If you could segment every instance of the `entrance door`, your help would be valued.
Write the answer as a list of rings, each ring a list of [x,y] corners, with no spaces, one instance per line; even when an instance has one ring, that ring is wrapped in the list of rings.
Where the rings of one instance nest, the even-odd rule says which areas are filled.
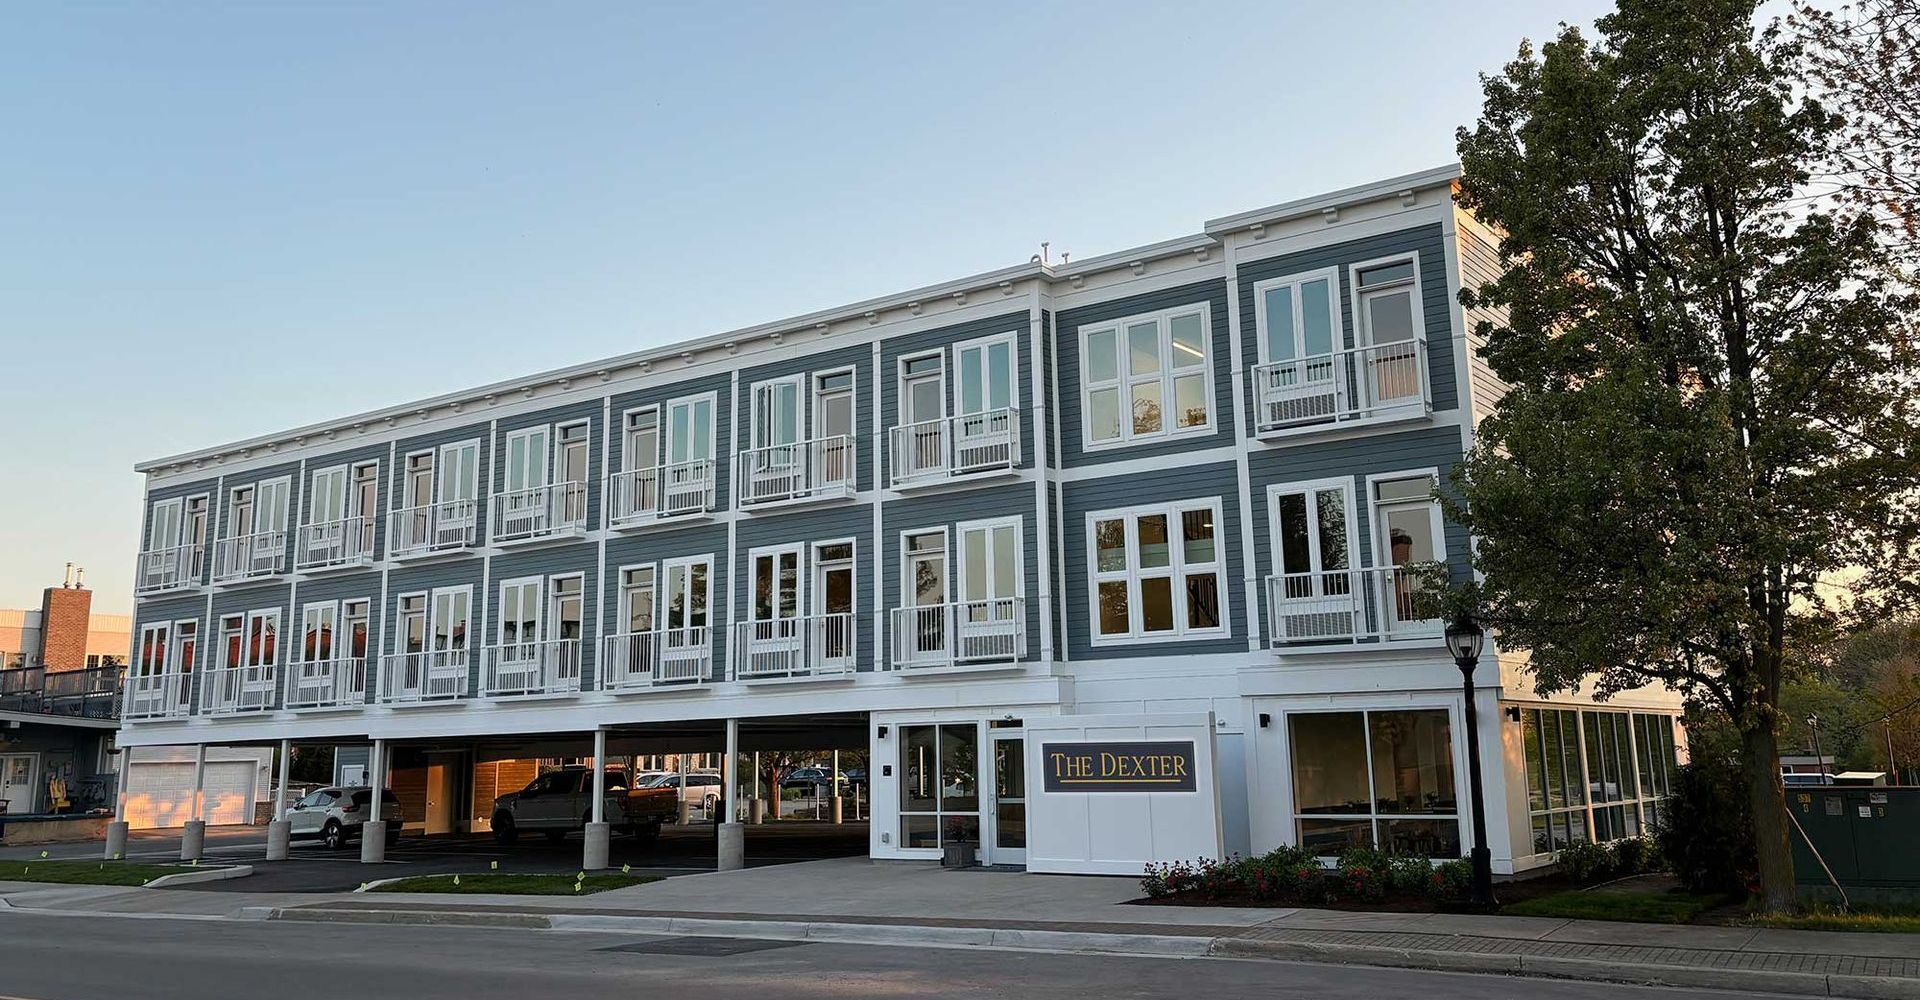
[[[1026,786],[1024,740],[1020,733],[995,733],[992,738],[993,758],[993,834],[987,859],[992,864],[1025,864],[1027,839]]]
[[[0,801],[5,803],[5,812],[17,814],[37,812],[36,764],[37,760],[35,754],[8,754],[0,757]]]
[[[453,807],[455,769],[443,763],[430,763],[427,767],[425,787],[424,833],[428,835],[451,833],[453,829]]]

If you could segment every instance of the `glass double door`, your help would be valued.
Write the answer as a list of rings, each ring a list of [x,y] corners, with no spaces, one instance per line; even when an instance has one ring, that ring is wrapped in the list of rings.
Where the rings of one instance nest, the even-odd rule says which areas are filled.
[[[1026,780],[1023,736],[1019,733],[992,732],[992,810],[990,818],[991,834],[985,860],[992,864],[1025,864],[1027,839]]]

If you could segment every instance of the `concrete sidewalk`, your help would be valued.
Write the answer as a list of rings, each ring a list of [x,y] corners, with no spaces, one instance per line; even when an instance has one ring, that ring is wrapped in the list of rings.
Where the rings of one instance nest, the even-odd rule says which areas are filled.
[[[544,929],[845,941],[951,947],[984,947],[1309,961],[1711,988],[1792,995],[1920,998],[1920,936],[1654,925],[1479,915],[1366,913],[1309,909],[1128,906],[1140,895],[1136,879],[942,870],[933,864],[842,859],[683,877],[581,897],[402,894],[314,894],[228,893],[0,883],[0,897],[13,907],[57,912],[230,917],[300,921],[463,924]]]

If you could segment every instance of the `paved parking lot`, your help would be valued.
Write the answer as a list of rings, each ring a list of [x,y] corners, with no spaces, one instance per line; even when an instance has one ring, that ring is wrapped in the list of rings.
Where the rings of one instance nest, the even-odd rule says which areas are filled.
[[[197,884],[167,891],[230,892],[315,892],[351,890],[367,880],[402,876],[487,871],[497,861],[500,871],[534,873],[578,871],[583,846],[577,833],[557,843],[542,837],[525,837],[512,846],[497,845],[489,835],[403,836],[380,866],[360,864],[358,843],[334,852],[314,841],[295,841],[288,861],[264,864],[265,827],[227,827],[208,830],[205,857],[208,862],[257,863],[253,877]],[[866,854],[868,846],[866,823],[840,825],[790,822],[748,828],[747,859],[750,867]],[[626,865],[669,876],[714,870],[716,857],[713,826],[697,823],[686,828],[668,827],[658,841],[649,845],[628,837],[615,837],[611,844],[611,867]],[[178,859],[179,830],[136,832],[128,848],[129,861],[168,861]],[[0,857],[38,857],[43,850],[52,858],[98,858],[103,845],[94,842],[3,849]]]

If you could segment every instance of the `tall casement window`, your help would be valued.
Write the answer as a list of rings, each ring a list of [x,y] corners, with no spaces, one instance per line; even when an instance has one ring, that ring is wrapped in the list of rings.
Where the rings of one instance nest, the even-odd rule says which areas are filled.
[[[1094,447],[1212,432],[1214,426],[1210,355],[1209,308],[1201,304],[1080,328],[1084,445]]]
[[[1091,513],[1088,517],[1088,556],[1091,573],[1090,596],[1094,643],[1223,636],[1227,634],[1226,585],[1220,499],[1212,498]]]
[[[1349,847],[1375,847],[1396,855],[1435,858],[1461,857],[1461,846],[1449,711],[1443,709],[1296,713],[1288,715],[1295,823],[1298,844],[1330,857]]]
[[[1352,480],[1341,479],[1275,486],[1268,489],[1274,575],[1267,580],[1271,638],[1278,643],[1350,638],[1368,631],[1365,583],[1356,575],[1356,551],[1351,514]]]
[[[948,841],[978,841],[980,832],[979,763],[979,735],[976,723],[933,725],[906,725],[900,727],[900,845],[907,848],[938,848]]]
[[[620,470],[610,478],[609,517],[614,524],[661,516],[710,510],[713,506],[715,394],[705,394],[627,410],[622,419]]]
[[[1409,256],[1355,266],[1352,270],[1356,317],[1361,335],[1364,377],[1359,388],[1365,403],[1384,407],[1424,400],[1420,351],[1424,338],[1417,256]]]
[[[1443,623],[1421,617],[1422,607],[1417,595],[1422,585],[1417,569],[1421,564],[1444,562],[1447,558],[1441,508],[1434,498],[1435,478],[1430,474],[1415,474],[1406,476],[1378,477],[1371,482],[1373,523],[1375,531],[1373,551],[1385,598],[1385,633],[1404,636],[1438,631]]]
[[[1575,843],[1612,841],[1651,833],[1659,824],[1664,802],[1671,795],[1675,756],[1672,716],[1611,711],[1531,708],[1522,711],[1522,725],[1532,834],[1535,853],[1550,853]]]

